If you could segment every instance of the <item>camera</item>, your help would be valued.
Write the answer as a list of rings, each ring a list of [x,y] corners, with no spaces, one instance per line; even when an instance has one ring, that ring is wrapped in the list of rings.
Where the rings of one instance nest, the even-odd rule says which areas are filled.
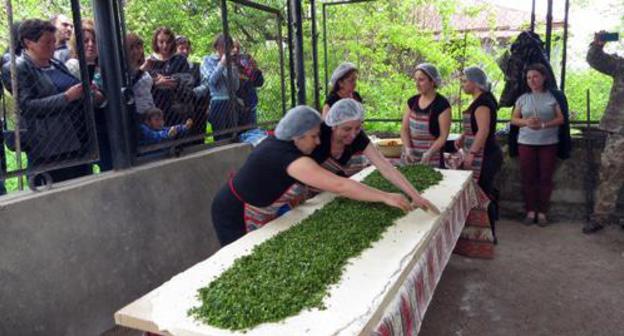
[[[609,42],[618,41],[619,39],[619,33],[615,32],[601,32],[603,33],[598,33],[597,36],[599,40],[605,42]]]

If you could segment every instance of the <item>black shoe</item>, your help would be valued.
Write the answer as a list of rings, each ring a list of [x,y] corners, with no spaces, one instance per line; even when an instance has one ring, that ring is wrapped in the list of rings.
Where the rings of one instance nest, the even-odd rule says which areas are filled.
[[[605,227],[604,226],[598,223],[591,221],[590,221],[583,227],[582,232],[585,234],[592,234],[597,232],[603,229]]]

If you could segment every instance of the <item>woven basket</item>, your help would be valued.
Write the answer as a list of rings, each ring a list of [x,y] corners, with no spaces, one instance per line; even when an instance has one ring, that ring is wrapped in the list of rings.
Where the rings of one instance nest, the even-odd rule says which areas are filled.
[[[397,158],[401,156],[403,147],[402,142],[400,138],[391,138],[387,139],[383,139],[377,140],[375,144],[381,153],[386,157],[393,158]]]

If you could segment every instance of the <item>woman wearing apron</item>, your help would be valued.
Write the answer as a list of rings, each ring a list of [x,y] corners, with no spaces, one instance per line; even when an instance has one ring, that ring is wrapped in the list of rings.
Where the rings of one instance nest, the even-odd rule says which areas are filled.
[[[438,70],[432,64],[424,63],[417,66],[414,77],[419,94],[410,98],[407,103],[407,108],[403,118],[401,136],[404,147],[402,158],[403,164],[413,164],[418,163],[437,168],[444,168],[442,150],[449,134],[451,123],[451,107],[447,99],[436,91],[441,84],[441,80]]]
[[[463,166],[464,170],[473,170],[473,180],[479,185],[479,206],[472,209],[458,243],[458,252],[472,256],[489,258],[493,257],[493,245],[496,241],[495,234],[495,223],[496,201],[494,183],[495,175],[500,169],[503,160],[502,151],[496,142],[495,135],[497,116],[497,101],[490,91],[490,86],[486,74],[479,67],[469,67],[463,71],[462,85],[464,92],[472,96],[474,100],[463,114],[463,134],[456,142],[456,147],[463,150],[465,154]]]
[[[353,99],[347,98],[335,103],[329,110],[320,132],[321,144],[311,153],[315,161],[323,167],[337,175],[344,177],[349,177],[362,170],[363,166],[356,164],[352,161],[352,156],[363,156],[375,166],[384,177],[407,195],[420,207],[438,211],[436,207],[422,197],[403,175],[391,165],[370,141],[362,128],[364,117],[364,110],[362,104]]]
[[[329,110],[335,103],[344,98],[351,98],[361,103],[362,103],[362,98],[356,90],[357,85],[358,71],[357,67],[354,64],[346,62],[339,65],[333,72],[330,80],[331,86],[331,90],[325,101],[322,111],[323,120],[326,118]]]
[[[239,171],[219,190],[212,204],[212,221],[222,247],[243,236],[246,232],[262,226],[277,216],[278,209],[299,193],[292,188],[298,183],[304,184],[360,201],[381,202],[408,212],[415,206],[423,206],[423,202],[418,199],[410,201],[401,194],[384,192],[349,179],[337,176],[319,166],[315,161],[308,157],[319,143],[319,129],[322,121],[319,113],[313,109],[305,106],[298,106],[288,111],[276,127],[275,136],[270,136],[255,148]]]

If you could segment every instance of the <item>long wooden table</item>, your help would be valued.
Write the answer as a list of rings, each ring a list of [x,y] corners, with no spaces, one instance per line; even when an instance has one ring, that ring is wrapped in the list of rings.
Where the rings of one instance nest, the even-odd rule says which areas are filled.
[[[235,332],[216,328],[199,323],[187,316],[188,309],[199,305],[196,295],[198,289],[203,287],[232,265],[235,259],[250,253],[253,247],[296,224],[333,199],[334,195],[323,193],[258,230],[223,248],[206,260],[177,275],[159,287],[115,313],[115,322],[120,325],[163,335],[315,335],[388,335],[417,334],[427,307],[444,268],[449,259],[469,211],[477,202],[475,186],[470,172],[443,170],[444,179],[437,185],[425,191],[424,195],[443,211],[438,217],[421,210],[415,210],[400,219],[384,233],[382,238],[349,263],[339,283],[330,289],[330,295],[324,302],[327,310],[308,310],[277,323],[265,323],[244,332]],[[374,170],[370,167],[353,178],[361,179]]]

